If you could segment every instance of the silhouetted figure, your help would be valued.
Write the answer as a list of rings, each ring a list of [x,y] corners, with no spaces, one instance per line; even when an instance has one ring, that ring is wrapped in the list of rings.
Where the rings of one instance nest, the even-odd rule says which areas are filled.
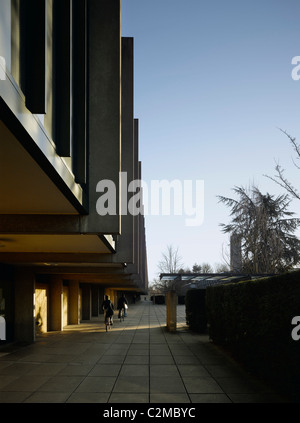
[[[106,319],[106,317],[110,318],[110,323],[113,324],[113,320],[112,317],[114,313],[114,307],[112,302],[111,301],[109,296],[107,295],[106,294],[105,299],[102,304],[102,308],[104,311],[104,322]]]
[[[119,311],[119,315],[118,316],[120,319],[122,310],[124,310],[124,317],[128,316],[127,315],[126,310],[128,307],[128,303],[126,298],[125,297],[124,292],[120,298],[119,298],[117,307]]]

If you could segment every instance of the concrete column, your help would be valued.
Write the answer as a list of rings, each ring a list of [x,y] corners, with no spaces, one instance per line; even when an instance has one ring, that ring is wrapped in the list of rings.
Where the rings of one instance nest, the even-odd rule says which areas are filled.
[[[103,302],[105,293],[105,289],[104,287],[100,285],[99,288],[99,314],[102,315],[104,314],[104,312],[101,307],[101,306]]]
[[[35,315],[34,304],[35,277],[33,272],[29,269],[22,269],[16,269],[14,285],[15,291],[15,315],[14,336],[14,340],[20,342],[34,342],[35,338],[35,320],[34,313]]]
[[[88,284],[82,284],[82,320],[91,320],[92,314],[91,309],[92,311],[91,290],[91,286]]]
[[[98,317],[99,313],[99,289],[98,285],[92,285],[91,288],[91,293],[92,311],[92,317]]]
[[[169,291],[167,294],[166,298],[167,302],[167,327],[168,331],[172,332],[176,331],[177,319],[177,295],[175,291]]]
[[[63,286],[62,279],[56,277],[51,280],[50,291],[50,330],[55,331],[63,331]]]
[[[134,261],[133,259],[133,264],[129,264],[127,268],[128,273],[132,274],[134,278],[139,279],[139,224],[140,214],[134,216],[133,231],[133,255]],[[140,176],[139,155],[139,120],[134,118],[134,145],[133,149],[134,163],[133,170],[134,168],[134,180],[139,180],[141,175]]]
[[[71,324],[78,325],[80,322],[80,311],[79,302],[80,298],[79,291],[79,282],[77,281],[69,281],[69,323]]]
[[[88,50],[87,77],[89,89],[88,102],[89,164],[89,199],[90,209],[87,223],[90,230],[100,233],[120,233],[120,222],[119,206],[121,159],[121,0],[88,0],[87,5],[88,27]],[[99,182],[104,180],[113,182],[116,189],[116,202],[110,201],[108,214],[103,209],[103,197],[104,187]],[[110,186],[111,191],[115,189]],[[104,213],[100,218],[99,214]]]
[[[121,198],[121,236],[118,240],[118,260],[129,264],[134,262],[134,216],[128,210],[128,204],[134,193],[128,192],[128,185],[135,179],[134,170],[134,150],[135,146],[134,135],[134,68],[133,45],[133,38],[122,38],[122,122],[121,126],[122,134],[121,140],[122,144],[121,149],[121,169],[123,173],[121,184],[122,193]]]

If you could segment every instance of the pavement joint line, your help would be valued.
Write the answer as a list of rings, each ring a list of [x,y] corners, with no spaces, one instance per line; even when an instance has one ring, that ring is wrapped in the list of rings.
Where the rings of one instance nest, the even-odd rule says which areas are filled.
[[[114,392],[118,379],[119,378],[122,371],[122,367],[124,364],[126,360],[127,355],[130,348],[133,344],[134,337],[135,335],[134,335],[129,345],[126,353],[124,356],[123,361],[121,365],[117,376],[110,392],[108,398],[107,403],[110,403],[110,400]],[[134,330],[136,335],[136,333],[136,332],[141,321],[142,316],[141,316],[138,324],[136,325]],[[124,332],[125,328],[123,328],[122,332]],[[127,326],[124,327],[128,327],[128,324]]]
[[[179,336],[181,339],[181,341],[188,349],[192,353],[194,357],[196,357],[199,363],[199,364],[203,365],[203,366],[206,370],[211,376],[213,380],[217,383],[218,387],[222,390],[222,394],[226,395],[228,399],[232,402],[230,398],[227,394],[223,389],[219,383],[215,378],[211,372],[206,366],[201,363],[201,361],[195,354],[191,348],[191,346],[186,343],[186,342],[181,335],[180,333]],[[187,390],[186,385],[184,382],[184,380],[182,379],[186,390],[190,400],[191,400],[190,395]],[[176,363],[179,373],[180,373],[177,363]],[[176,362],[175,359],[174,361]]]
[[[188,391],[186,385],[183,380],[181,376],[180,370],[179,370],[177,361],[176,361],[173,353],[170,347],[170,345],[167,341],[166,334],[166,332],[164,332],[165,342],[166,340],[167,345],[174,362],[176,366],[176,368],[179,374],[182,381],[182,383],[184,387],[185,391],[190,403],[192,403],[192,400]]]
[[[118,398],[132,398],[133,402],[141,400],[150,402],[160,396],[159,392],[176,396],[180,393],[167,393],[169,387],[165,390],[159,388],[157,393],[151,391],[159,381],[159,377],[168,378],[174,371],[179,372],[173,377],[180,379],[182,385],[178,385],[178,391],[182,390],[185,400],[191,403],[199,401],[229,401],[236,404],[248,396],[248,401],[253,402],[263,398],[268,393],[271,399],[272,392],[260,392],[260,387],[252,392],[256,387],[247,387],[247,391],[238,391],[232,395],[232,388],[225,379],[235,377],[235,370],[239,370],[240,366],[232,367],[231,359],[216,346],[208,342],[207,337],[203,337],[182,329],[182,325],[174,334],[168,331],[166,325],[166,307],[140,303],[136,308],[132,307],[125,321],[116,323],[111,331],[107,333],[103,330],[101,318],[89,324],[66,329],[63,335],[58,333],[46,335],[38,340],[36,344],[12,351],[11,361],[6,357],[10,352],[0,357],[0,363],[4,363],[3,369],[7,369],[6,363],[33,366],[28,375],[36,365],[64,364],[66,369],[64,374],[55,373],[49,377],[53,386],[56,376],[75,377],[75,372],[68,367],[72,365],[83,365],[87,366],[84,371],[76,372],[77,377],[82,376],[82,379],[76,380],[70,392],[66,389],[64,399],[59,398],[59,402],[71,402],[82,398],[84,402],[90,393],[83,392],[88,387],[97,390],[93,395],[92,399],[102,395],[102,401],[113,402]],[[32,386],[32,391],[25,395],[24,391],[14,392],[16,400],[22,402],[31,402],[36,399],[35,394],[48,399],[57,394],[54,388],[52,392],[40,390],[40,387]],[[198,373],[194,375],[193,363],[188,369],[188,361],[194,362],[201,367],[200,372],[204,369],[209,380],[220,393],[203,392],[202,382],[198,385],[197,377],[205,379],[205,374]],[[138,377],[132,389],[126,392],[126,376],[140,361],[141,367],[136,369],[141,372],[136,376],[149,375],[147,385],[142,383],[142,377]],[[101,376],[106,375],[116,377],[110,381],[105,393],[101,393]],[[172,366],[164,373],[166,359],[162,357],[167,353],[172,361]],[[10,400],[13,394],[3,386],[0,390],[2,395],[2,403],[5,394]],[[247,374],[238,372],[239,381],[247,384],[248,378]],[[184,308],[179,308],[178,323],[184,322]],[[105,369],[105,362],[111,362],[113,373]],[[123,392],[114,392],[118,379]],[[67,354],[74,348],[74,357],[60,356],[60,354]],[[87,384],[80,392],[76,392],[85,380]],[[143,386],[145,393],[139,395],[138,386]],[[130,357],[140,355],[142,360],[135,360]],[[115,364],[110,356],[119,356]],[[23,385],[22,374],[18,374],[20,381]],[[92,380],[94,376],[99,378],[99,386],[97,379]],[[249,376],[250,384],[254,379]],[[227,368],[234,373],[227,373]],[[81,351],[75,352],[77,346]],[[143,359],[144,354],[148,359]],[[180,358],[186,353],[186,357]],[[40,361],[37,361],[40,353]],[[158,356],[162,358],[159,362]]]

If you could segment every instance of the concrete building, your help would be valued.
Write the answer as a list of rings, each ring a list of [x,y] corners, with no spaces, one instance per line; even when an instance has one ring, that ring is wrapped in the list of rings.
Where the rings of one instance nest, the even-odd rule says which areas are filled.
[[[7,341],[33,342],[38,331],[61,331],[67,325],[98,317],[103,296],[108,293],[115,302],[120,291],[126,291],[127,297],[147,292],[147,262],[144,217],[141,213],[134,216],[127,212],[127,203],[134,194],[127,192],[129,182],[141,178],[141,165],[138,152],[139,136],[139,121],[134,117],[133,64],[134,39],[121,37],[121,0],[0,0],[0,254],[0,314],[5,318]]]

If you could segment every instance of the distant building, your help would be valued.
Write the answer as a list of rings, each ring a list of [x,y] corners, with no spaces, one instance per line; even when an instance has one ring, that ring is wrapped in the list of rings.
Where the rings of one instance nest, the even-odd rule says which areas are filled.
[[[273,276],[273,274],[254,274],[227,272],[222,273],[192,273],[180,274],[182,273],[174,274],[160,274],[160,280],[164,282],[168,282],[172,284],[176,282],[177,286],[180,286],[181,290],[179,292],[178,296],[184,296],[188,290],[193,289],[202,289],[204,290],[208,287],[220,285],[236,283],[242,281],[258,280],[269,276]]]
[[[104,294],[109,294],[115,302],[120,291],[126,291],[126,297],[147,293],[148,283],[144,216],[125,214],[123,200],[127,187],[120,178],[120,172],[126,173],[128,184],[135,179],[141,179],[141,164],[138,153],[139,135],[139,121],[134,117],[133,86],[133,38],[121,38],[120,15],[120,0],[0,0],[0,55],[1,59],[0,100],[0,287],[5,299],[5,313],[8,340],[33,341],[37,331],[63,330],[64,326],[97,317]],[[115,213],[99,214],[98,202],[105,192],[101,181],[110,181],[116,189]]]
[[[230,268],[231,272],[233,272],[238,273],[242,271],[242,253],[241,242],[241,238],[239,235],[235,234],[230,237]]]

